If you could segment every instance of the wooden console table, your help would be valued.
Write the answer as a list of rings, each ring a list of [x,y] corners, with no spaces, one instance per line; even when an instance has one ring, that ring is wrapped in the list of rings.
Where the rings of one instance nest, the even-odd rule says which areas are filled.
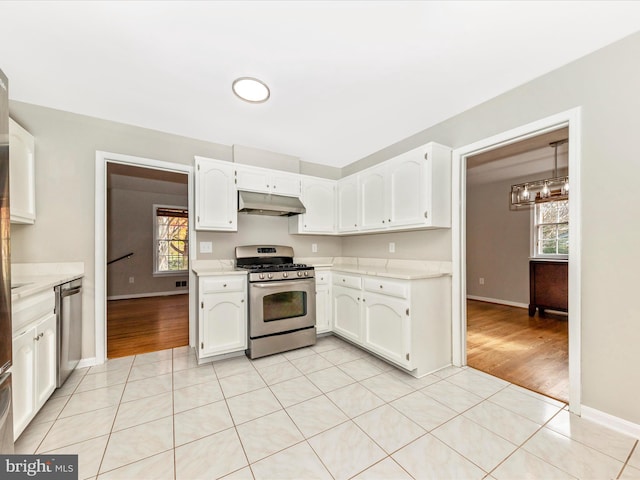
[[[530,260],[530,301],[528,310],[529,316],[534,316],[537,308],[542,315],[545,309],[568,312],[568,261]]]

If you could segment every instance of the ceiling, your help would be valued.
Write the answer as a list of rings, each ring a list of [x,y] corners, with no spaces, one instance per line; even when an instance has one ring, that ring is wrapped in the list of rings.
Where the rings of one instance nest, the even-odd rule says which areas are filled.
[[[303,161],[342,167],[623,37],[640,30],[640,2],[562,1],[545,2],[493,1],[386,1],[182,2],[128,1],[55,2],[1,1],[0,66],[9,77],[11,99],[228,145],[242,145],[300,157]],[[256,76],[271,86],[271,100],[258,105],[241,102],[231,92],[232,81],[239,76]]]

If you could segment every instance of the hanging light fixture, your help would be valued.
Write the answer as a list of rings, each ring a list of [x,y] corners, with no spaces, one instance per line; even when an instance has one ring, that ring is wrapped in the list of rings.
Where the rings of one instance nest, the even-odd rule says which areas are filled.
[[[569,189],[569,176],[558,177],[557,168],[557,164],[558,146],[567,143],[567,139],[549,143],[549,145],[554,148],[554,168],[553,177],[545,179],[513,185],[511,187],[511,205],[515,207],[529,206],[539,202],[564,200],[568,199]]]

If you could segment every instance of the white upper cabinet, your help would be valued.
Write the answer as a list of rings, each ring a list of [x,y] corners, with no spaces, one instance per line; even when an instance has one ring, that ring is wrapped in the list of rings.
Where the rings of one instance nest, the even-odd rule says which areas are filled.
[[[301,200],[306,210],[305,214],[290,217],[289,222],[289,229],[290,233],[320,234],[333,234],[336,230],[336,181],[307,176],[302,176],[302,185]]]
[[[196,200],[195,204],[196,210],[196,230],[237,231],[237,192],[235,182],[235,167],[232,163],[195,156],[195,163],[196,167],[195,174]]]
[[[359,231],[359,204],[358,183],[356,174],[339,180],[337,185],[338,199],[338,233],[355,232]]]
[[[33,136],[13,120],[9,118],[10,156],[10,217],[11,223],[33,224],[36,218],[35,189],[35,142]]]
[[[388,190],[387,185],[388,181],[386,164],[382,164],[381,166],[369,169],[358,176],[358,184],[359,190],[361,219],[360,230],[384,229],[388,226],[387,222],[388,214]]]
[[[451,149],[435,143],[430,143],[338,181],[338,233],[374,232],[426,228],[448,228],[451,224]]]
[[[299,174],[291,173],[251,166],[237,164],[237,189],[242,190],[275,194],[287,196],[299,196],[301,193],[301,183]]]

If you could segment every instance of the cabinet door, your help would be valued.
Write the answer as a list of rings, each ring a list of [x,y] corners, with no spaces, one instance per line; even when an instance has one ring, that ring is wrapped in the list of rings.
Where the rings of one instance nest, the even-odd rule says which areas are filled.
[[[301,184],[300,175],[294,174],[281,173],[276,171],[272,171],[270,177],[271,193],[288,196],[300,196],[301,192]]]
[[[247,345],[246,295],[243,291],[217,294],[207,294],[201,295],[200,324],[200,357],[229,353],[246,349]]]
[[[390,216],[389,221],[393,227],[398,226],[426,225],[425,211],[427,212],[426,196],[427,182],[427,176],[426,161],[424,155],[424,146],[406,153],[390,161],[388,167],[388,172],[390,196]]]
[[[57,353],[56,317],[54,314],[50,314],[37,326],[35,331],[37,339],[35,343],[36,355],[35,386],[35,399],[36,409],[39,409],[47,400],[56,388],[56,377]]]
[[[383,166],[359,175],[359,187],[361,211],[361,230],[381,229],[386,228],[388,215],[386,207],[387,203],[386,180],[386,168]]]
[[[411,368],[410,353],[409,349],[410,333],[409,302],[380,294],[366,293],[363,302],[364,343],[367,348],[404,367]]]
[[[14,438],[17,439],[29,422],[35,409],[35,400],[34,389],[35,379],[34,375],[35,369],[35,339],[36,335],[35,328],[31,328],[13,339],[12,346],[13,355],[12,376],[12,387],[14,434]]]
[[[360,290],[346,288],[334,285],[332,297],[333,303],[333,330],[349,339],[360,342],[361,338],[361,295]]]
[[[235,170],[232,164],[224,162],[196,157],[196,230],[214,230],[237,231],[237,195],[235,185]]]
[[[272,185],[267,171],[260,168],[241,165],[237,165],[237,188],[241,190],[251,191],[263,193],[270,193]]]
[[[330,283],[324,283],[320,284],[316,283],[316,327],[317,333],[325,333],[331,331],[331,288]]]
[[[336,182],[330,180],[305,178],[302,182],[302,201],[306,209],[306,213],[300,216],[297,220],[303,225],[299,230],[306,233],[333,233],[335,229],[335,218],[336,214],[335,201]]]
[[[359,230],[359,212],[358,189],[358,184],[356,175],[351,177],[347,177],[338,181],[338,232],[350,232]]]
[[[11,223],[34,224],[36,219],[35,186],[35,163],[34,156],[35,144],[33,136],[13,120],[9,119],[10,165],[10,185]]]

